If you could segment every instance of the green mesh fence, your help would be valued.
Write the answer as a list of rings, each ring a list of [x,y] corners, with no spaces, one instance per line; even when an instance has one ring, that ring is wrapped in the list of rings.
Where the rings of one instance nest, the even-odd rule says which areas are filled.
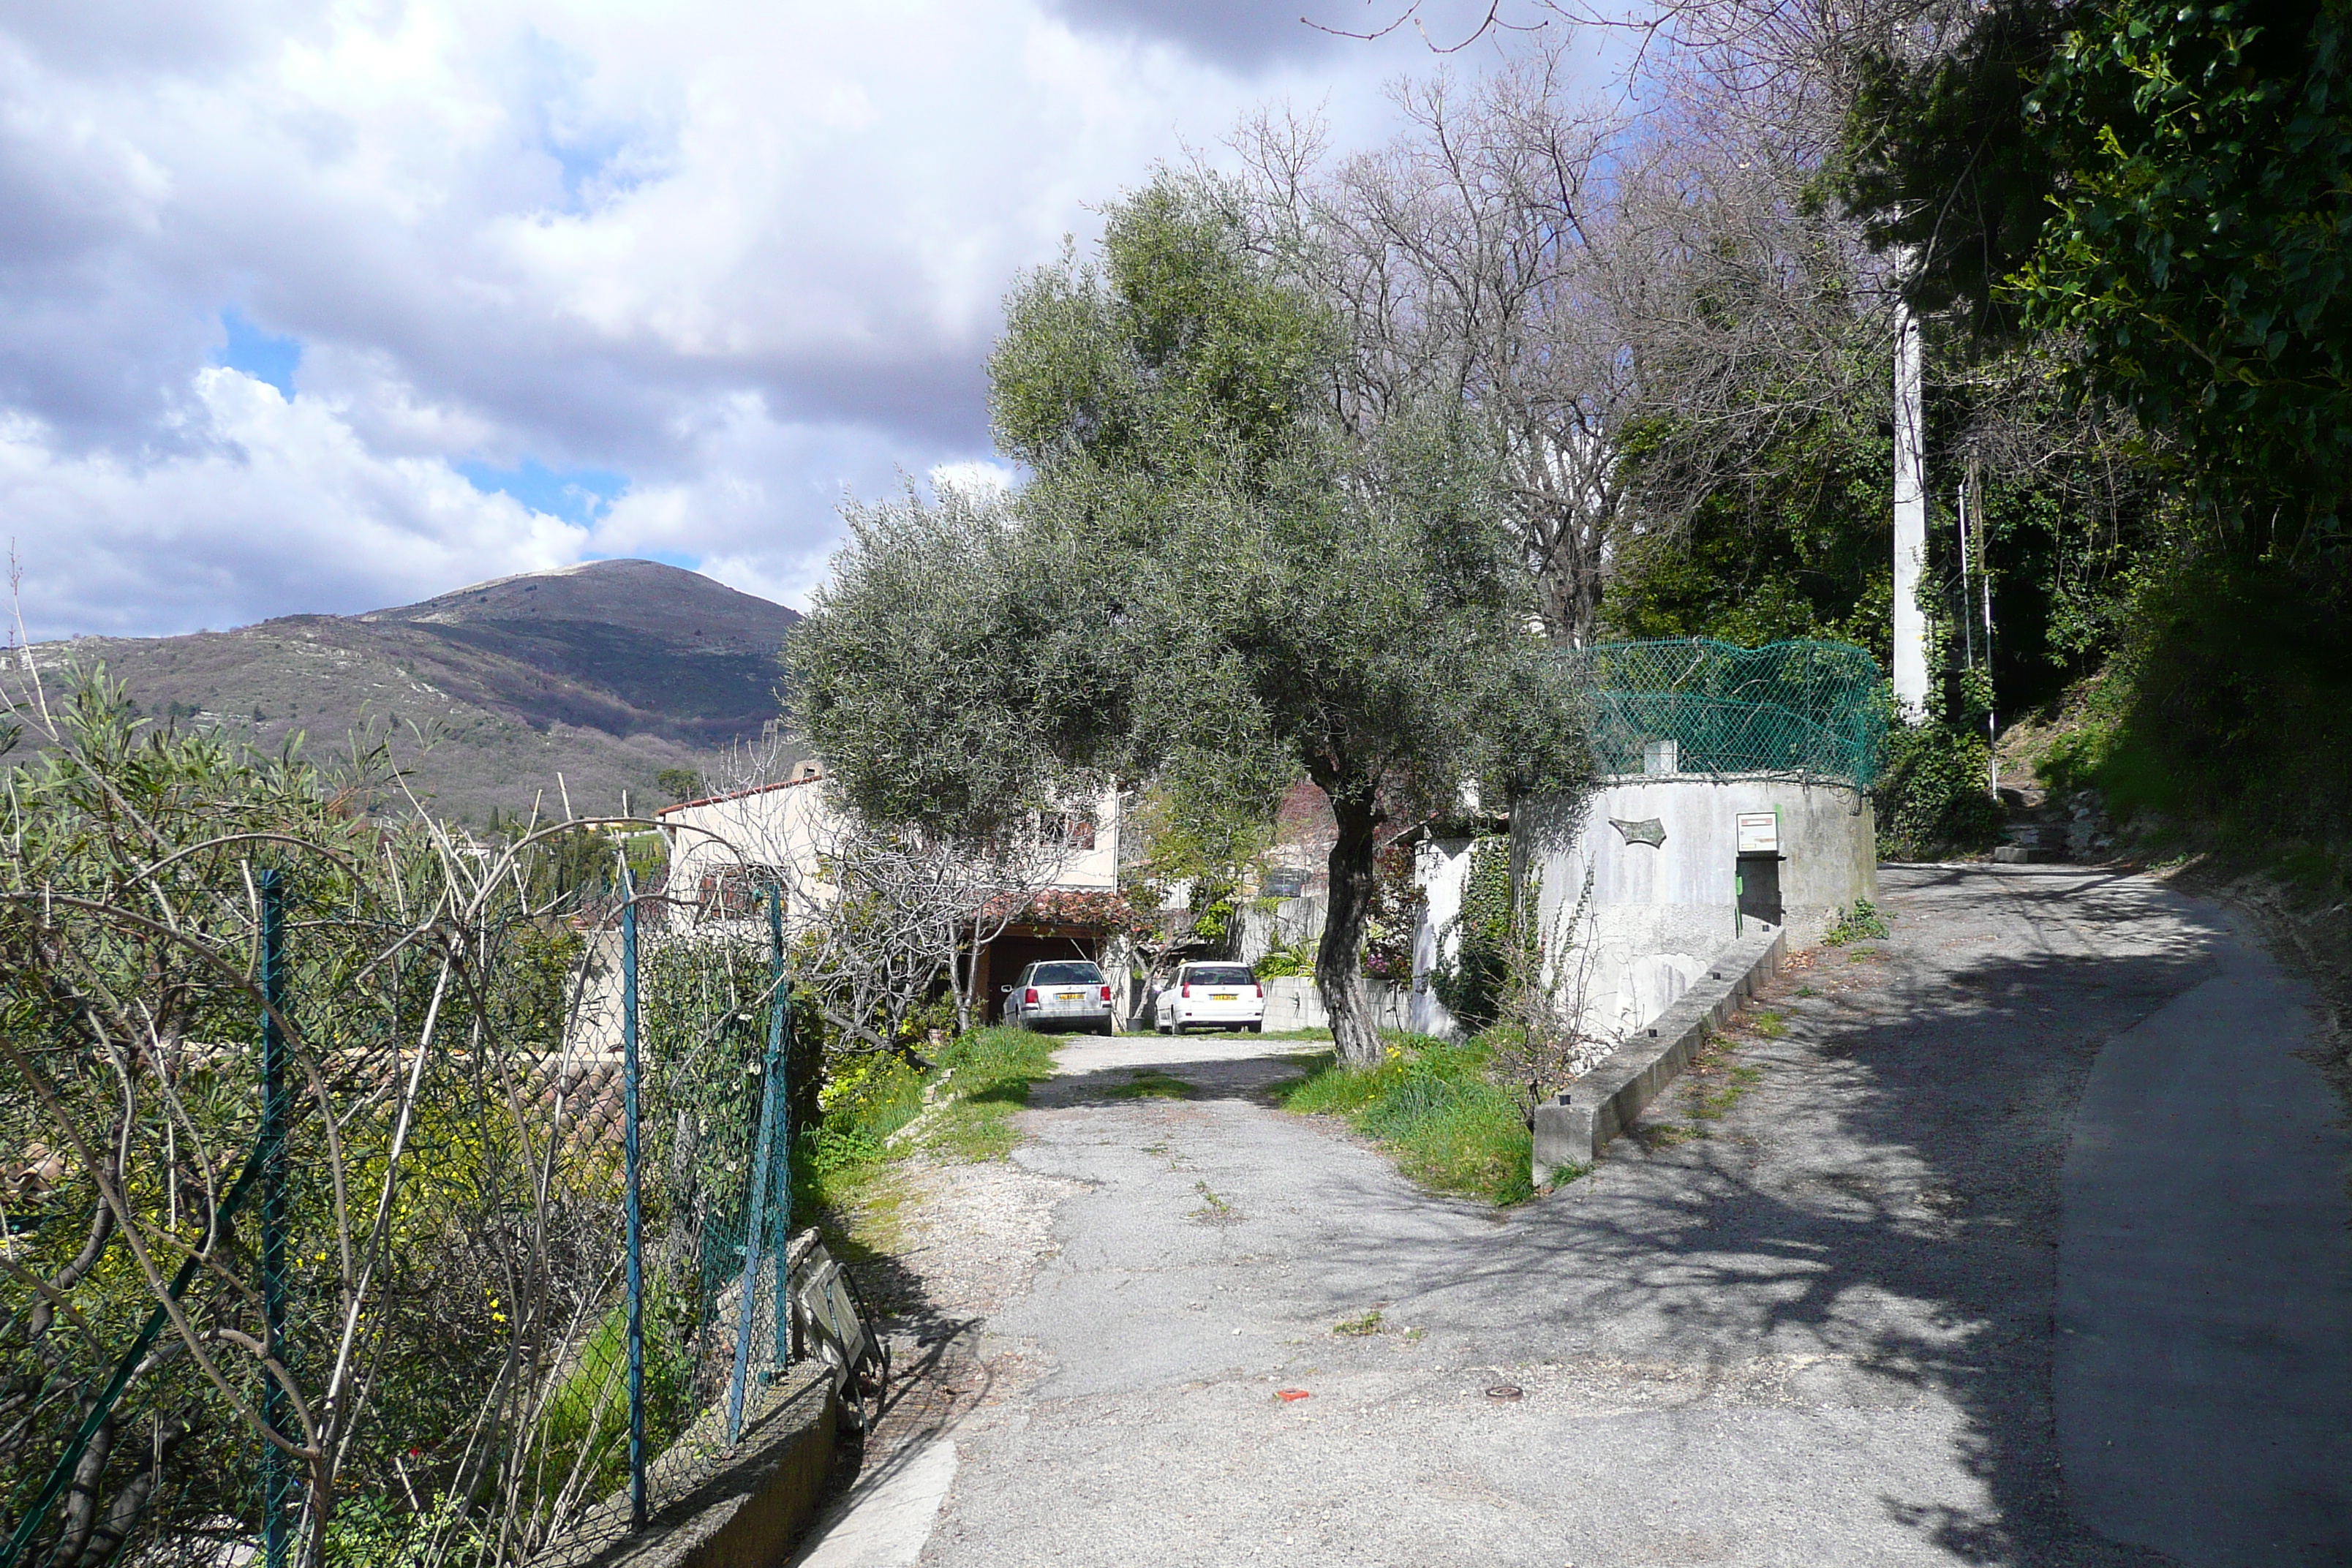
[[[1839,781],[1866,791],[1874,781],[1885,726],[1879,668],[1868,651],[1852,645],[1821,641],[1784,641],[1752,649],[1696,638],[1607,644],[1566,651],[1562,656],[1591,702],[1591,739],[1596,772],[1603,775],[1641,773],[1662,741],[1675,742],[1677,772],[1780,774]]]

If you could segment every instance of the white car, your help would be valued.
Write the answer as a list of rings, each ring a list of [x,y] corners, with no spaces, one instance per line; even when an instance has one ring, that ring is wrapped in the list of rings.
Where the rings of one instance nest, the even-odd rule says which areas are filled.
[[[1097,963],[1084,961],[1052,961],[1029,964],[1010,985],[1003,987],[1003,1022],[1011,1026],[1041,1030],[1057,1027],[1082,1027],[1108,1033],[1112,1029],[1112,989]]]
[[[1247,966],[1217,963],[1195,963],[1181,964],[1157,998],[1155,1025],[1160,1033],[1180,1034],[1192,1027],[1262,1032],[1265,1014],[1264,989],[1254,973]]]

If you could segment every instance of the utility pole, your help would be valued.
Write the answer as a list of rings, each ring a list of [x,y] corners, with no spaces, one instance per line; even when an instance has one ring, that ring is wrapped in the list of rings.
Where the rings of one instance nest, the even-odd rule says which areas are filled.
[[[1924,464],[1921,337],[1918,321],[1898,293],[1895,305],[1893,437],[1894,443],[1893,682],[1897,710],[1905,722],[1916,722],[1926,717],[1927,690],[1927,626],[1919,597],[1927,554],[1927,497]],[[1907,256],[1899,270],[1905,276],[1910,271]]]

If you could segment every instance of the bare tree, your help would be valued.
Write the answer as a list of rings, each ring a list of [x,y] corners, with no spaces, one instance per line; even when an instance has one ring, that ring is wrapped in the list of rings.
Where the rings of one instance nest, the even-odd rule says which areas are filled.
[[[1611,232],[1621,182],[1609,162],[1624,139],[1625,122],[1611,111],[1563,104],[1560,56],[1542,49],[1465,92],[1445,77],[1397,89],[1398,101],[1415,129],[1390,147],[1325,170],[1318,133],[1294,121],[1261,119],[1242,133],[1256,216],[1265,245],[1347,320],[1355,350],[1349,380],[1335,390],[1340,417],[1360,430],[1433,396],[1472,409],[1485,420],[1507,477],[1503,497],[1538,591],[1539,612],[1551,637],[1576,643],[1590,639],[1595,623],[1607,541],[1619,503],[1616,435],[1636,384],[1595,256]]]

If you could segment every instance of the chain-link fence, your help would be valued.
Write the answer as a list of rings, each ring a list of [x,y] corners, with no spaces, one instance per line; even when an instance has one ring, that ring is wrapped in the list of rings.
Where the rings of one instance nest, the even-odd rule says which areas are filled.
[[[354,809],[359,786],[284,760],[260,763],[199,737],[156,735],[100,691],[49,757],[12,773],[0,830],[0,1567],[98,1568],[120,1556],[212,1565],[518,1563],[539,1556],[600,1499],[661,1489],[647,1468],[690,1429],[723,1445],[762,1381],[785,1363],[789,1009],[773,897],[714,909],[628,889],[614,840],[604,860],[624,890],[598,895],[565,884],[584,829],[569,826],[489,842]]]
[[[1676,771],[1719,773],[1770,773],[1838,781],[1867,791],[1874,780],[1886,724],[1881,671],[1869,652],[1849,644],[1790,640],[1750,649],[1706,639],[1604,644],[1561,652],[1573,679],[1588,691],[1594,769],[1603,776],[1656,771],[1670,743]]]

